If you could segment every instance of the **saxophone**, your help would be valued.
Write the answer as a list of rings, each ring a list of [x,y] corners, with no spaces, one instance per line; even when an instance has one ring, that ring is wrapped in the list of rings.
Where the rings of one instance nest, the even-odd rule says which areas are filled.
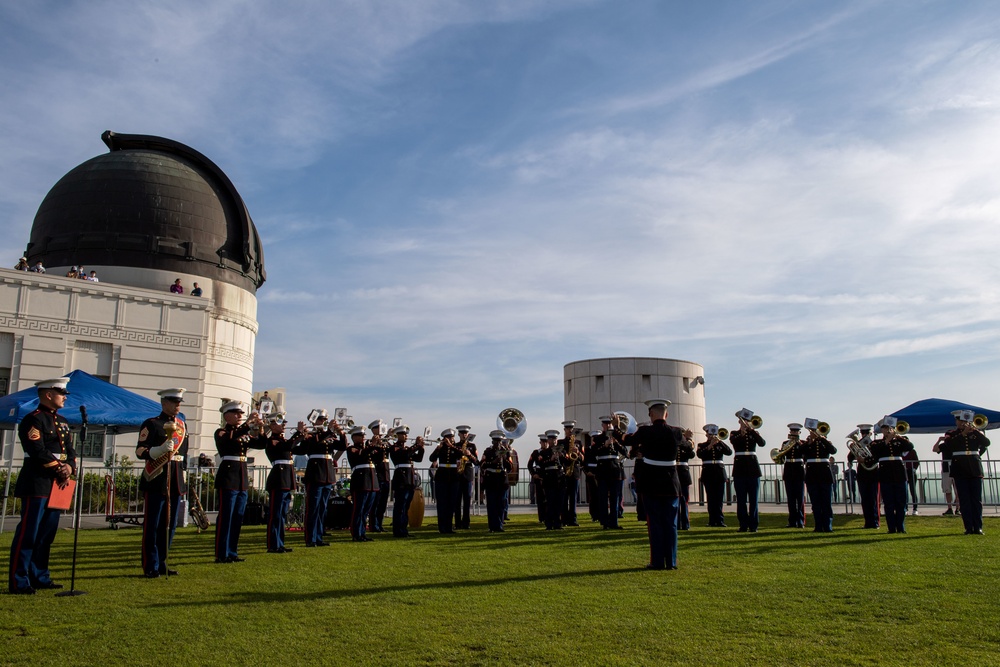
[[[566,477],[571,478],[575,476],[576,469],[576,465],[580,457],[579,451],[573,451],[576,450],[576,439],[575,432],[571,432],[567,444],[567,455],[570,460],[564,470]]]
[[[462,455],[457,465],[457,471],[459,475],[463,474],[469,462],[467,441],[464,441],[461,451]]]

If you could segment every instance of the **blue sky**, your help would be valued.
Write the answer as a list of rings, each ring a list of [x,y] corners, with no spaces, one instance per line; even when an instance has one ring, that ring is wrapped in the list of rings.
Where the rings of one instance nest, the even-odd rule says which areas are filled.
[[[562,419],[562,366],[574,360],[610,356],[659,356],[704,364],[709,419],[726,425],[743,405],[765,417],[764,435],[776,445],[787,422],[813,416],[831,422],[837,435],[919,399],[936,396],[998,408],[997,236],[1000,113],[1000,6],[992,2],[407,2],[3,3],[0,14],[0,221],[13,265],[44,193],[70,168],[104,151],[101,131],[160,135],[186,143],[218,163],[241,191],[264,241],[268,280],[260,291],[255,384],[289,388],[291,417],[317,407],[347,406],[360,420],[401,416],[415,428],[471,423],[485,437],[501,407],[524,409],[532,435]]]

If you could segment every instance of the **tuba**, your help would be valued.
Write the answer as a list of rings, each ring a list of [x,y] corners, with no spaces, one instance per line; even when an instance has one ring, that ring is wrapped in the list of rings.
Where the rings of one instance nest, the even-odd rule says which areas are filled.
[[[638,427],[636,420],[630,413],[623,411],[615,411],[612,415],[612,425],[615,431],[627,435],[635,433]]]
[[[506,437],[512,440],[521,437],[526,430],[527,426],[526,420],[524,414],[520,410],[513,408],[506,408],[499,413],[496,423],[498,429],[504,431]]]

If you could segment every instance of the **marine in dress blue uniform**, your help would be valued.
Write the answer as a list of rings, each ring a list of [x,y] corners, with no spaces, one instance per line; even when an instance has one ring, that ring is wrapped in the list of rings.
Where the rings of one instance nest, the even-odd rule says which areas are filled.
[[[419,478],[414,465],[422,461],[426,450],[423,436],[418,436],[412,446],[407,446],[407,439],[410,430],[408,426],[402,425],[392,431],[396,439],[388,452],[394,468],[391,487],[394,495],[392,526],[394,537],[409,537],[408,524],[408,514],[414,494],[419,482]]]
[[[215,487],[219,495],[215,542],[215,563],[243,562],[238,553],[238,544],[247,501],[247,492],[249,485],[247,463],[247,451],[251,448],[263,449],[266,445],[262,438],[251,437],[251,428],[254,424],[242,422],[244,413],[243,406],[239,401],[226,401],[221,408],[225,425],[214,432],[216,448],[221,459],[215,478]]]
[[[441,432],[441,441],[429,457],[429,461],[437,463],[438,467],[434,480],[438,529],[441,534],[451,534],[455,532],[452,522],[455,515],[459,494],[459,478],[457,470],[462,453],[455,443],[456,430],[449,428]]]
[[[732,475],[737,499],[737,513],[739,524],[739,532],[757,532],[759,524],[758,503],[760,479],[762,474],[756,454],[756,448],[765,446],[765,441],[756,429],[751,428],[750,421],[754,416],[753,412],[744,408],[736,413],[741,426],[729,436],[730,443],[734,453],[734,459]]]
[[[798,423],[788,423],[789,432],[788,437],[782,444],[781,450],[788,450],[783,459],[782,478],[786,494],[786,501],[788,516],[787,528],[803,528],[805,524],[805,472],[804,461],[797,452],[802,425]]]
[[[576,424],[575,420],[567,420],[562,422],[565,437],[557,441],[557,447],[571,459],[575,456],[570,474],[566,475],[564,481],[564,502],[562,510],[562,524],[566,526],[578,526],[577,507],[577,501],[579,482],[583,474],[584,464],[584,448],[575,428]]]
[[[336,481],[336,467],[338,455],[347,449],[346,436],[338,423],[330,421],[325,410],[317,410],[310,414],[315,428],[309,433],[306,424],[299,422],[298,430],[303,435],[299,451],[309,457],[304,475],[305,493],[304,535],[306,547],[329,546],[323,539],[327,512],[333,486]]]
[[[588,444],[585,449],[583,462],[589,513],[592,522],[600,521],[598,483],[596,474],[597,470],[597,461],[595,451],[593,444],[595,438],[602,433],[595,430],[588,433]]]
[[[388,434],[388,427],[380,418],[370,423],[368,427],[372,432],[373,436],[372,442],[378,445],[382,450],[381,454],[373,463],[378,483],[378,487],[368,517],[368,529],[373,532],[384,532],[383,524],[388,505],[390,486],[390,472],[389,465],[388,444],[385,438]]]
[[[983,514],[982,493],[984,472],[982,467],[981,456],[990,445],[990,440],[973,425],[974,413],[970,409],[954,412],[958,426],[944,441],[941,446],[941,451],[950,454],[951,460],[950,472],[958,493],[960,507],[966,535],[983,535]]]
[[[680,489],[678,516],[678,530],[690,530],[689,504],[690,500],[690,490],[693,482],[688,462],[696,456],[693,441],[693,433],[689,430],[683,430],[683,441],[678,445],[677,454],[677,473]]]
[[[710,527],[725,527],[723,508],[724,491],[727,478],[723,457],[732,454],[732,450],[719,436],[719,427],[715,424],[706,424],[703,428],[706,434],[706,441],[699,444],[696,453],[702,464],[701,480],[704,486]]]
[[[495,430],[490,433],[491,445],[484,450],[480,463],[483,483],[486,498],[489,532],[494,533],[504,531],[504,512],[507,495],[510,485],[508,476],[512,468],[512,462],[509,448],[504,446],[504,432],[500,430]]]
[[[654,570],[677,569],[677,539],[680,486],[676,469],[677,452],[684,440],[682,429],[667,424],[667,412],[670,402],[665,399],[653,399],[645,402],[649,409],[650,424],[639,427],[629,438],[629,444],[636,450],[637,491],[643,498],[646,512],[650,551],[650,559],[645,568]]]
[[[296,477],[293,456],[304,452],[302,441],[304,434],[296,430],[289,439],[285,437],[285,418],[283,414],[278,413],[267,416],[268,431],[266,438],[265,453],[272,465],[265,483],[269,500],[266,544],[268,553],[285,553],[294,550],[285,545],[285,523],[296,485]]]
[[[549,429],[546,433],[546,446],[540,451],[538,459],[546,501],[545,525],[547,530],[559,530],[563,529],[562,520],[562,509],[565,503],[565,467],[569,462],[568,457],[555,447],[558,436],[558,431]]]
[[[602,430],[599,435],[592,437],[591,446],[596,464],[595,474],[597,481],[597,513],[603,529],[621,529],[617,510],[624,478],[624,468],[622,462],[630,453],[611,427],[612,421],[610,416],[601,416]]]
[[[542,450],[547,444],[547,437],[544,433],[538,435],[539,441],[539,448],[532,451],[527,462],[527,468],[529,472],[529,482],[534,493],[538,522],[544,522],[547,512],[546,501],[544,487],[539,460]]]
[[[40,407],[22,419],[18,427],[18,434],[24,454],[24,461],[15,486],[14,495],[22,500],[20,520],[14,532],[10,552],[8,587],[11,594],[34,594],[36,590],[62,588],[61,584],[52,581],[49,566],[50,549],[57,531],[61,511],[47,507],[53,484],[65,484],[76,468],[76,454],[73,448],[67,420],[57,413],[64,406],[69,378],[62,377],[36,383]]]
[[[470,525],[470,517],[471,501],[473,494],[476,468],[479,466],[478,451],[473,441],[474,435],[470,433],[471,427],[467,425],[460,425],[456,427],[459,440],[457,444],[458,448],[463,450],[464,466],[459,476],[459,495],[456,510],[455,527],[459,529],[468,529]]]
[[[857,482],[864,520],[863,529],[872,529],[876,530],[880,528],[879,485],[878,465],[877,460],[859,461],[852,451],[848,456],[848,461],[856,460],[858,464],[857,473]],[[858,431],[862,441],[868,439],[869,452],[872,442],[872,424],[857,424]]]
[[[187,494],[186,471],[189,444],[186,423],[179,414],[185,388],[172,388],[159,391],[162,411],[158,416],[147,420],[141,425],[136,450],[136,457],[145,463],[139,486],[144,495],[144,508],[141,563],[146,578],[155,578],[164,574],[177,575],[176,571],[167,569],[166,559],[179,519],[179,501]],[[167,518],[169,505],[169,525]]]
[[[833,513],[832,504],[834,479],[830,464],[829,457],[836,453],[837,449],[831,442],[818,432],[824,423],[812,418],[804,420],[805,428],[811,433],[796,449],[796,456],[802,455],[806,466],[805,480],[811,503],[814,520],[814,532],[833,532]]]
[[[373,540],[367,536],[366,526],[379,489],[379,483],[376,467],[384,458],[384,448],[379,438],[374,438],[368,442],[364,441],[365,428],[359,425],[350,430],[351,441],[347,448],[347,458],[352,470],[351,480],[352,512],[351,527],[352,539],[356,542],[368,542]]]
[[[878,478],[884,509],[888,533],[905,533],[905,520],[907,504],[907,480],[903,457],[904,452],[912,451],[913,446],[909,439],[895,431],[898,424],[896,417],[886,416],[878,423],[883,437],[872,442],[870,449],[873,459],[878,460]]]

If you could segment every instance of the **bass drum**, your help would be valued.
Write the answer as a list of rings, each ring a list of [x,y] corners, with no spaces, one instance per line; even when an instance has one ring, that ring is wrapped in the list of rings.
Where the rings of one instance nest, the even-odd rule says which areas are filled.
[[[421,527],[423,522],[425,508],[425,504],[423,490],[419,486],[414,490],[414,495],[409,508],[408,515],[408,523],[410,527],[417,528]]]

